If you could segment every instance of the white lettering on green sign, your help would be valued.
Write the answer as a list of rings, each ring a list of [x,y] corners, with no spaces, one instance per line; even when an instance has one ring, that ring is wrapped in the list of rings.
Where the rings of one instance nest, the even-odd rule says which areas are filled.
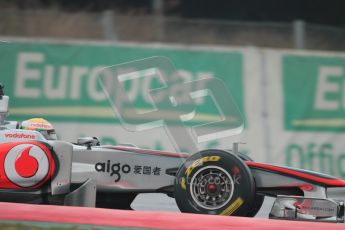
[[[339,84],[339,83],[329,81],[329,78],[334,77],[338,78],[342,77],[343,73],[343,69],[341,67],[331,66],[321,66],[319,69],[318,78],[316,87],[315,108],[321,110],[338,110],[341,105],[341,101],[339,100],[331,99],[327,99],[327,94],[338,94],[342,90]],[[343,100],[343,108],[345,105],[345,100]]]
[[[91,100],[96,102],[105,101],[106,97],[101,88],[97,87],[99,74],[112,75],[112,72],[102,66],[89,67],[85,66],[69,66],[63,65],[59,66],[46,63],[46,58],[43,53],[35,52],[22,52],[17,55],[17,60],[15,88],[15,97],[19,98],[34,99],[44,98],[52,100],[57,99],[79,100],[83,99],[83,91],[86,91]],[[155,80],[154,77],[131,79],[130,86],[126,90],[131,102],[140,98],[150,105],[151,102],[147,94],[150,90],[152,86],[152,82]],[[185,81],[190,81],[214,76],[212,72],[197,72],[195,76],[190,71],[184,70],[178,70],[178,77]],[[198,105],[204,103],[202,98],[197,101]],[[85,90],[82,88],[86,86]]]

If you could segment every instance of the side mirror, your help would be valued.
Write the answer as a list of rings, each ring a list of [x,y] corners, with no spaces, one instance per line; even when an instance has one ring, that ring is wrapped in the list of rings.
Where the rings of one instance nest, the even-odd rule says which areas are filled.
[[[99,146],[100,144],[100,142],[98,138],[96,137],[81,137],[77,139],[77,145],[86,146],[88,150],[91,150],[91,146]]]

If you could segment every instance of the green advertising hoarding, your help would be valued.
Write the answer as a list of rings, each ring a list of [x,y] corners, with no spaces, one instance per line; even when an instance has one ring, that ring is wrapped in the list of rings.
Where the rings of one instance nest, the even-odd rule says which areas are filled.
[[[337,56],[323,56],[315,55],[311,56],[303,55],[295,55],[285,54],[282,59],[282,65],[284,104],[284,122],[286,130],[305,131],[328,131],[341,132],[345,131],[345,86],[344,82],[345,78],[345,57]]]
[[[66,44],[35,42],[16,42],[14,43],[1,43],[0,48],[0,62],[1,80],[6,86],[6,92],[11,98],[11,119],[20,120],[30,117],[42,116],[53,121],[109,122],[114,120],[113,114],[109,110],[108,102],[97,80],[97,76],[101,68],[122,63],[154,56],[161,56],[168,57],[174,64],[182,78],[189,81],[196,80],[206,77],[216,77],[222,79],[243,112],[243,55],[236,51],[211,51],[183,48],[159,48],[139,46],[119,46],[99,43],[87,44]],[[128,85],[128,89],[134,104],[145,106],[150,103],[145,103],[145,95],[152,82],[137,82],[137,84]]]

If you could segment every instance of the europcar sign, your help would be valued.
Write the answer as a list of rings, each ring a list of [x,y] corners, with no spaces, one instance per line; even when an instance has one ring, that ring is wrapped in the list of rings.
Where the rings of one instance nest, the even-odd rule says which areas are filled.
[[[281,75],[277,78],[282,82],[274,85],[281,87],[281,94],[278,98],[272,99],[277,105],[282,104],[276,110],[281,112],[275,113],[271,113],[275,119],[280,120],[279,125],[273,122],[275,125],[271,139],[274,161],[281,162],[286,165],[296,167],[317,171],[334,175],[345,178],[345,148],[343,140],[345,137],[345,87],[344,83],[345,77],[345,55],[330,53],[308,53],[280,52],[281,67],[280,71]]]
[[[300,131],[334,131],[341,132],[345,131],[345,57],[306,56],[288,55],[283,56],[283,73],[284,107],[285,113],[284,121],[286,129]]]
[[[239,106],[243,110],[242,59],[242,54],[238,52],[215,52],[198,50],[166,49],[123,46],[100,45],[64,44],[20,42],[9,45],[0,45],[0,60],[1,80],[5,83],[8,93],[11,98],[11,119],[23,119],[34,116],[43,116],[52,121],[65,121],[98,122],[105,123],[114,121],[114,116],[111,110],[106,97],[97,80],[100,69],[108,66],[152,56],[165,56],[171,59],[176,66],[179,73],[177,77],[183,82],[201,79],[207,77],[220,77],[230,89]],[[154,78],[146,78],[144,79],[135,79],[126,86],[129,97],[136,106],[144,109],[150,108],[149,99],[146,94],[156,83]],[[198,102],[202,104],[203,100]]]

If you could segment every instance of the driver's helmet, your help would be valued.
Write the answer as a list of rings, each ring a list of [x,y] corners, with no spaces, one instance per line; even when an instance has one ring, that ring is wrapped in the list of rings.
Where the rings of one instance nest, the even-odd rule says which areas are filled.
[[[33,119],[26,120],[22,122],[20,128],[26,130],[34,130],[39,132],[48,140],[57,140],[57,136],[54,128],[51,123],[50,123],[46,120],[42,118],[31,118]]]

